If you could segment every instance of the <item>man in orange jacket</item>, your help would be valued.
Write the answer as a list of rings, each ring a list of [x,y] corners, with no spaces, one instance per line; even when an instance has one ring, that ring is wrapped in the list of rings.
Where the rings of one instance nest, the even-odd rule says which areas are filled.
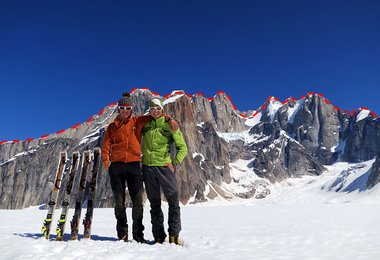
[[[142,129],[145,124],[153,119],[150,115],[146,116],[132,116],[133,103],[130,97],[129,93],[124,93],[122,98],[118,102],[118,110],[119,114],[114,121],[108,126],[104,136],[102,148],[102,160],[104,169],[108,169],[111,183],[111,187],[114,195],[115,201],[114,211],[117,222],[116,227],[118,239],[128,241],[128,228],[125,201],[125,195],[126,183],[132,202],[132,215],[133,225],[132,227],[133,239],[141,243],[145,242],[143,231],[144,227],[142,222],[143,216],[143,199],[142,195],[143,189],[143,180],[140,162]],[[175,131],[178,129],[178,123],[166,115],[166,118],[169,123],[172,130]]]

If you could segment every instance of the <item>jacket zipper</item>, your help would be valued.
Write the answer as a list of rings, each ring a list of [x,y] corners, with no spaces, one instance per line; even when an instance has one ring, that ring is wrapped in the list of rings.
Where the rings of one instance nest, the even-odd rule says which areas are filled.
[[[154,151],[153,146],[153,139],[156,127],[156,120],[154,120],[154,130],[152,132],[151,138],[150,142],[152,146],[152,150],[150,154],[150,164],[152,164],[153,158],[152,160],[153,154],[153,149]]]

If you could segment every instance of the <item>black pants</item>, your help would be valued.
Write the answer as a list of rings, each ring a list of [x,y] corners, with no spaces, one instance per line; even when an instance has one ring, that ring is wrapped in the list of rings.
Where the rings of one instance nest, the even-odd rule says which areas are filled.
[[[127,184],[129,193],[132,200],[132,215],[133,225],[132,227],[133,237],[138,237],[143,238],[143,233],[144,227],[142,222],[143,218],[143,200],[142,196],[143,188],[143,180],[140,163],[138,162],[125,163],[121,162],[113,162],[109,168],[109,174],[111,182],[111,187],[114,195],[115,203],[114,211],[117,222],[116,228],[119,239],[128,233],[127,214],[126,216],[125,198],[126,182]]]
[[[161,206],[160,186],[169,205],[168,224],[169,228],[168,231],[170,236],[178,236],[181,229],[181,224],[179,200],[177,183],[175,173],[165,166],[162,167],[158,166],[149,166],[143,165],[143,174],[145,187],[151,208],[151,214],[152,232],[155,239],[165,239],[166,236],[163,222],[164,218]]]

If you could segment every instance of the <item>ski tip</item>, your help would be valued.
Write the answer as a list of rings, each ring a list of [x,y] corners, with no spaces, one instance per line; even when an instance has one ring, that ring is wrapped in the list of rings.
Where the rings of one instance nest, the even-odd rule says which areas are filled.
[[[64,152],[60,152],[60,156],[62,160],[66,160],[67,158],[67,153],[65,150]]]

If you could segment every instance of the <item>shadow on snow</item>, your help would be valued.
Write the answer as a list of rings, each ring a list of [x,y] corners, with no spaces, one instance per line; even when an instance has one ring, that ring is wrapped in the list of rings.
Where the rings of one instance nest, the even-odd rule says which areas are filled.
[[[42,233],[13,233],[13,235],[14,235],[26,238],[37,239],[35,240],[39,239],[43,237]],[[91,235],[91,239],[89,240],[100,241],[117,241],[117,238],[113,237],[100,236],[96,235]],[[64,236],[63,240],[66,241],[70,241],[70,234],[64,234]],[[50,238],[50,240],[54,240],[56,239],[56,235],[51,235]],[[79,236],[79,240],[83,240],[83,236]]]

